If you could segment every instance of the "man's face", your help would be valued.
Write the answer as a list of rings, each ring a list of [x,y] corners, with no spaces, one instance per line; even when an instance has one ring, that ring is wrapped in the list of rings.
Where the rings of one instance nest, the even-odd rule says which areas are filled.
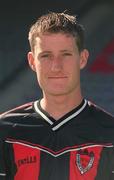
[[[45,95],[65,95],[70,93],[75,92],[79,89],[80,85],[80,69],[84,67],[87,61],[88,55],[87,50],[83,50],[80,54],[74,38],[74,37],[69,35],[60,33],[55,33],[57,34],[46,34],[36,38],[36,44],[34,48],[34,53],[29,52],[28,54],[28,58],[30,66],[36,71],[38,82],[42,90]]]

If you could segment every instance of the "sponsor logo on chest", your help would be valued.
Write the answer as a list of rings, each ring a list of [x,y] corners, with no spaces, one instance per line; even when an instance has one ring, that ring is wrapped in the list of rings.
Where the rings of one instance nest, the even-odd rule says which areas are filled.
[[[28,156],[22,159],[19,159],[18,162],[18,166],[20,167],[22,165],[34,163],[38,162],[37,161],[37,160],[36,156]]]

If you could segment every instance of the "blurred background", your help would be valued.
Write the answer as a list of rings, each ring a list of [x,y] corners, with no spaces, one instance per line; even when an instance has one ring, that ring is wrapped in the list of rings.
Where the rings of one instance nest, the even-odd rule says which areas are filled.
[[[86,69],[82,70],[81,79],[82,88],[83,94],[85,98],[100,106],[114,115],[114,0],[94,0],[96,1],[88,0],[64,0],[60,1],[56,0],[50,1],[46,0],[28,1],[8,1],[4,0],[0,7],[0,113],[1,113],[10,109],[28,102],[33,101],[37,99],[42,95],[40,90],[38,86],[35,74],[29,67],[27,61],[27,53],[30,49],[29,50],[28,37],[28,32],[30,27],[40,15],[47,13],[49,11],[55,11],[57,12],[67,10],[71,14],[77,15],[78,21],[83,24],[85,28],[86,38],[86,46],[90,52],[89,62]]]

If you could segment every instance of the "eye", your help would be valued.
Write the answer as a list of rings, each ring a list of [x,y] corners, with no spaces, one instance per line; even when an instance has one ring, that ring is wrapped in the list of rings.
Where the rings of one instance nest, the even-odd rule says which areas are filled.
[[[72,56],[72,54],[67,52],[63,53],[63,56]]]
[[[48,54],[44,54],[40,56],[42,57],[40,58],[47,58],[51,56]]]
[[[52,59],[52,55],[48,53],[44,53],[46,54],[41,54],[40,56],[40,60],[51,60]]]

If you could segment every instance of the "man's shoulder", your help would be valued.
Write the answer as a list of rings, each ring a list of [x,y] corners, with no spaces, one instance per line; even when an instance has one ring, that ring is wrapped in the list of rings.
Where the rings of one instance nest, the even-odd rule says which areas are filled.
[[[32,106],[33,102],[30,102],[26,103],[22,105],[16,107],[7,111],[2,113],[1,115],[0,113],[0,123],[3,119],[4,121],[10,119],[14,117],[16,117],[14,118],[28,115],[33,112],[33,110]]]
[[[103,108],[98,105],[96,105],[96,104],[89,101],[88,102],[90,109],[90,111],[93,117],[98,118],[96,119],[106,120],[110,119],[110,120],[114,121],[114,116],[109,112]]]
[[[0,117],[0,139],[3,139],[4,138],[13,131],[18,124],[19,126],[20,127],[24,127],[25,125],[30,123],[31,125],[31,121],[35,119],[34,117],[36,114],[34,110],[33,105],[34,102],[29,102],[27,103],[26,103],[20,106],[18,106],[8,111],[1,114]]]

